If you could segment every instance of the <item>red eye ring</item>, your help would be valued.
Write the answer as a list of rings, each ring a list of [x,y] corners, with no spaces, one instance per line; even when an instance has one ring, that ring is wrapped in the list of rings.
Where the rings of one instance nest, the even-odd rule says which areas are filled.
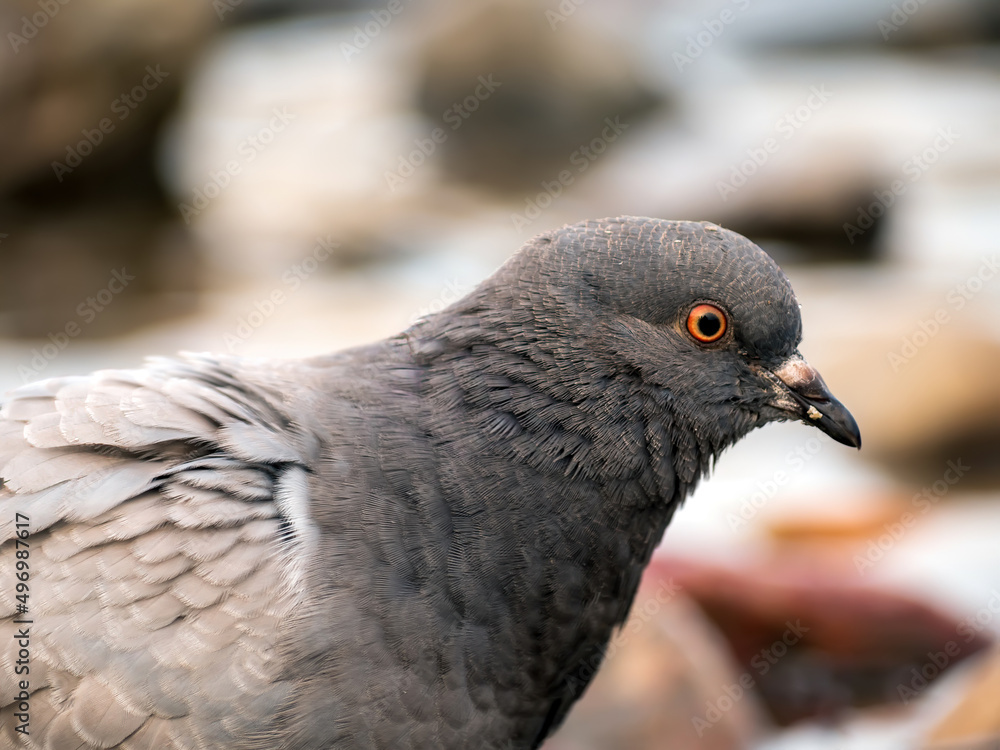
[[[687,330],[694,339],[701,343],[712,343],[722,338],[726,332],[728,325],[726,314],[719,308],[710,304],[703,303],[695,306],[690,312],[687,319]]]

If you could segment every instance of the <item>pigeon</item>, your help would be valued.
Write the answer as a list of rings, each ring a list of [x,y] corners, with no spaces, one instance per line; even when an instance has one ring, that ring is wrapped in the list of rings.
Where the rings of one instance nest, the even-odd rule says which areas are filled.
[[[535,749],[558,727],[601,663],[610,635],[626,618],[643,571],[676,509],[721,452],[758,425],[799,419],[847,446],[861,447],[857,423],[800,354],[801,312],[788,280],[773,260],[748,239],[710,223],[619,217],[571,225],[536,236],[462,300],[385,340],[333,354],[285,361],[191,354],[150,360],[143,368],[52,379],[23,386],[5,397],[0,419],[0,748],[149,750],[387,748]]]

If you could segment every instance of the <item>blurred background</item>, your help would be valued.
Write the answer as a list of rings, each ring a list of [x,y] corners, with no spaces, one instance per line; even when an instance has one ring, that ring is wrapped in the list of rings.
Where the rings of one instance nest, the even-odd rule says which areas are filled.
[[[91,369],[138,366],[145,355],[202,349],[251,356],[301,356],[388,336],[460,297],[532,235],[566,223],[624,213],[712,221],[750,236],[783,264],[803,305],[806,355],[860,422],[866,447],[858,454],[799,424],[768,426],[733,449],[675,519],[651,567],[630,621],[612,644],[600,676],[546,749],[1000,748],[1000,515],[1000,245],[1000,5],[990,0],[713,0],[698,3],[643,0],[5,0],[0,18],[0,388]]]

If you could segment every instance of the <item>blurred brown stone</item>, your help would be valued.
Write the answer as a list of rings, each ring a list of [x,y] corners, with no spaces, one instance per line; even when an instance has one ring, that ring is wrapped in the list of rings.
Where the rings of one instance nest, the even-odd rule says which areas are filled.
[[[0,10],[0,37],[5,47],[0,75],[0,195],[23,183],[49,179],[58,187],[51,163],[68,159],[68,149],[87,139],[85,131],[98,133],[90,139],[93,151],[83,161],[100,161],[103,153],[141,132],[162,116],[165,103],[172,101],[187,69],[216,20],[211,4],[197,0],[54,0],[44,6],[36,0],[8,0]],[[147,68],[158,72],[152,78]]]
[[[576,170],[582,165],[568,162],[576,149],[601,136],[605,118],[619,118],[627,127],[636,123],[638,117],[659,101],[643,83],[639,61],[629,44],[579,23],[580,18],[560,22],[561,13],[531,0],[484,0],[474,3],[441,2],[436,8],[440,18],[448,19],[429,38],[423,53],[423,81],[420,94],[420,105],[429,119],[449,133],[441,149],[444,162],[453,176],[516,192],[537,187],[538,181],[554,179],[561,170]],[[486,101],[473,102],[475,114],[454,111],[477,89],[479,76],[492,77],[499,85]],[[452,116],[442,123],[446,112]]]
[[[178,226],[165,220],[161,212],[140,203],[130,202],[61,211],[53,215],[30,215],[9,226],[11,231],[0,247],[4,273],[0,277],[0,337],[39,339],[39,347],[55,345],[62,351],[67,336],[70,341],[113,336],[169,317],[193,311],[200,291],[200,259],[189,235]]]
[[[68,325],[70,338],[116,334],[191,309],[197,268],[195,246],[180,227],[160,185],[156,162],[160,126],[176,101],[187,72],[219,21],[211,4],[197,0],[51,0],[13,0],[0,8],[0,38],[6,46],[0,71],[0,251],[4,272],[0,285],[0,335],[40,339],[39,346],[55,346],[49,336],[62,341]],[[77,309],[104,288],[112,271],[124,268],[137,279],[97,315]]]
[[[811,564],[809,558],[787,555],[745,565],[739,570],[687,560],[655,559],[647,573],[650,581],[671,580],[700,605],[729,642],[738,664],[751,672],[774,718],[783,725],[808,717],[835,719],[848,708],[897,702],[909,702],[947,669],[988,645],[987,636],[959,629],[959,623],[926,605],[895,592],[856,583],[856,575]]]
[[[973,468],[962,479],[962,488],[994,486],[1000,473],[995,457],[1000,438],[1000,386],[995,374],[1000,366],[1000,344],[982,322],[993,319],[1000,282],[995,274],[974,294],[967,282],[984,265],[979,261],[960,260],[930,275],[874,270],[837,279],[831,289],[829,275],[796,278],[796,287],[805,305],[806,324],[812,332],[812,350],[827,353],[826,360],[817,364],[842,401],[849,406],[863,429],[866,455],[888,461],[893,466],[913,473],[916,487],[941,478],[948,460],[961,459]],[[873,317],[873,300],[877,301],[878,315]]]

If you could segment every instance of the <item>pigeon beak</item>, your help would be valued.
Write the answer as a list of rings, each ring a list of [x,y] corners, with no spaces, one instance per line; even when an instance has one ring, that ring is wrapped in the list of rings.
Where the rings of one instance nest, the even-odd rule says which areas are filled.
[[[818,371],[803,359],[801,355],[795,354],[772,372],[785,386],[798,407],[798,415],[804,423],[815,426],[838,442],[860,449],[862,441],[858,425],[849,411],[831,393]]]

